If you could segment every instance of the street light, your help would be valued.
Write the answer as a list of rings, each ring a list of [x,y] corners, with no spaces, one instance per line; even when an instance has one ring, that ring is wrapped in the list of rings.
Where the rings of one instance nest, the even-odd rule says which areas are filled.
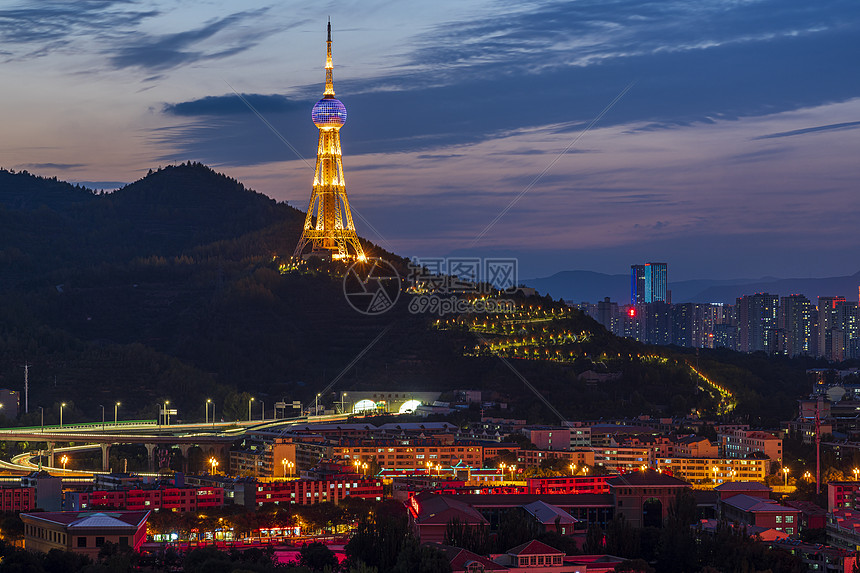
[[[514,478],[514,474],[516,470],[516,465],[512,465],[508,468],[511,472],[511,479],[513,482]]]
[[[284,478],[286,478],[286,471],[288,467],[290,472],[290,477],[292,477],[293,473],[293,468],[295,467],[295,463],[291,461],[284,459],[283,458],[282,462],[284,466]]]
[[[576,465],[572,463],[569,466],[570,471],[572,476],[575,475],[576,471]]]
[[[812,479],[812,475],[809,471],[805,471],[803,475],[803,478],[808,481],[809,481]],[[856,472],[855,474],[855,480],[856,478]]]
[[[118,408],[121,404],[121,402],[116,402],[115,405],[114,409],[115,411],[114,422],[115,428],[118,424]]]
[[[164,421],[165,425],[169,426],[169,411],[168,409],[169,401],[166,400],[164,403],[163,410]]]
[[[219,463],[216,458],[215,459],[213,455],[208,461],[211,468],[211,473],[213,476],[216,472],[216,469],[219,464]]]
[[[784,474],[785,481],[785,485],[787,488],[787,476],[789,472],[789,468],[787,467],[783,467],[782,470]]]
[[[66,469],[66,465],[69,460],[68,456],[67,455],[63,455],[60,460],[63,465],[63,470],[65,473]]]
[[[39,406],[41,417],[41,432],[44,433],[44,408],[41,406]]]
[[[715,466],[713,466],[712,469],[714,476],[713,480],[715,485],[717,482],[717,476],[718,468]]]
[[[251,419],[251,405],[254,400],[253,396],[249,398],[248,409],[248,420],[250,423]]]
[[[61,429],[63,426],[63,409],[66,405],[65,403],[61,403],[59,409],[59,425]]]
[[[318,408],[319,408],[318,404],[320,395],[321,394],[317,393],[315,399],[315,408],[314,413],[315,417],[319,412]]]
[[[208,423],[209,421],[208,417],[209,405],[211,403],[211,399],[207,399],[205,403],[204,402],[205,412],[205,423],[209,424]],[[213,419],[214,417],[214,412],[213,414]],[[214,423],[214,418],[213,421]]]
[[[105,409],[104,405],[99,405],[101,409],[102,415],[102,429],[104,433],[105,427]]]
[[[265,421],[265,402],[261,400],[261,421]]]
[[[859,470],[856,466],[854,469],[853,467],[854,480],[857,481],[858,477],[858,473],[860,473],[860,468]]]

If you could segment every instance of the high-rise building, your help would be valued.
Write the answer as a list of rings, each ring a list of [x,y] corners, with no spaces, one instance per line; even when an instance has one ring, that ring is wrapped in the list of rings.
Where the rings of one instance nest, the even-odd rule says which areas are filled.
[[[636,305],[651,301],[646,301],[645,270],[645,265],[631,265],[631,304]]]
[[[631,265],[631,304],[639,304],[657,302],[670,302],[668,294],[667,263],[660,263],[650,262],[643,265]]]
[[[304,249],[310,244],[312,248],[310,255],[329,256],[333,259],[355,259],[360,261],[366,258],[355,231],[346,191],[339,132],[347,117],[346,108],[335,96],[333,85],[333,72],[331,26],[330,21],[328,27],[326,68],[326,83],[323,98],[314,105],[312,112],[312,120],[319,129],[318,151],[312,192],[301,236],[293,255],[295,260],[302,258]]]
[[[662,263],[650,262],[645,264],[645,294],[646,302],[669,302],[667,295],[668,280],[667,279],[667,263]]]
[[[808,355],[812,354],[813,320],[812,313],[813,307],[808,298],[801,294],[795,294],[781,298],[781,303],[778,312],[778,328],[781,334],[777,351],[791,357],[801,355]]]
[[[598,302],[597,307],[597,321],[608,331],[617,335],[623,335],[623,327],[621,318],[619,314],[619,308],[617,303],[611,301],[609,297],[605,297],[603,301]]]
[[[741,352],[752,352],[763,351],[770,354],[775,351],[778,322],[778,316],[779,296],[766,293],[758,293],[753,295],[746,295],[737,299],[737,350]]]
[[[846,335],[844,328],[844,311],[843,306],[846,302],[845,298],[841,296],[833,297],[818,297],[818,330],[817,334],[818,342],[817,355],[829,360],[840,361],[845,359]]]

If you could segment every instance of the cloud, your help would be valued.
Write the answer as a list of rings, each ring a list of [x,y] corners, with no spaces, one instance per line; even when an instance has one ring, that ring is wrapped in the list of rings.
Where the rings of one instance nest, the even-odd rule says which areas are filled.
[[[142,20],[158,15],[158,11],[135,8],[133,3],[122,0],[77,0],[73,2],[49,0],[42,2],[22,2],[0,9],[0,43],[19,56],[40,57],[65,48],[77,38],[89,36],[103,37],[107,30],[111,33],[136,27]]]
[[[165,114],[188,117],[203,116],[222,116],[242,114],[253,114],[252,110],[235,94],[227,94],[219,96],[211,96],[189,101],[164,105],[162,110]],[[262,114],[277,113],[311,109],[311,103],[292,100],[284,96],[275,94],[266,95],[258,94],[241,94],[243,98]]]
[[[132,41],[105,51],[110,63],[115,69],[139,68],[152,72],[167,70],[192,62],[224,58],[240,53],[256,45],[261,39],[274,32],[275,28],[266,28],[258,27],[253,34],[221,38],[208,47],[205,42],[222,32],[245,21],[265,14],[267,8],[235,13],[212,21],[198,28],[176,33],[157,35],[143,35]]]
[[[849,129],[854,129],[860,127],[860,121],[853,121],[813,127],[774,133],[753,138],[753,140],[762,140],[795,136],[799,135],[812,134],[831,131],[835,131]]]
[[[87,164],[79,163],[56,163],[49,162],[45,163],[30,163],[21,165],[20,168],[38,170],[66,170],[87,167]]]

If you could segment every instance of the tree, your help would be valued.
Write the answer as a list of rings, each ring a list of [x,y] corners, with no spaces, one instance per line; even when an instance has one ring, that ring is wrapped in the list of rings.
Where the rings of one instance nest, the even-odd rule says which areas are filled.
[[[460,521],[459,518],[454,518],[446,524],[445,544],[466,549],[480,555],[488,553],[490,549],[490,542],[488,528],[484,525],[472,525]]]
[[[615,572],[647,573],[655,573],[655,569],[648,564],[649,563],[642,559],[628,559],[617,565],[614,569]]]
[[[318,572],[326,570],[334,570],[338,565],[338,560],[335,554],[324,544],[320,542],[312,542],[302,546],[300,550],[299,565],[307,567],[313,571]]]
[[[376,568],[381,572],[391,571],[395,565],[400,552],[410,535],[406,518],[401,515],[396,516],[388,514],[384,504],[379,506],[374,514],[363,517],[345,548],[347,558],[348,567],[356,567],[360,563]]]
[[[397,561],[392,573],[451,573],[451,566],[445,554],[441,551],[432,547],[419,545],[418,541],[411,537],[405,544],[398,556]]]

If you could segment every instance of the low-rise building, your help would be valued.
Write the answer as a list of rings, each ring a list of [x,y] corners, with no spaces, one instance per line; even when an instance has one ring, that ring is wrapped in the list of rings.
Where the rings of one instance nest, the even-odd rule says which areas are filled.
[[[785,551],[800,558],[810,571],[818,573],[853,573],[857,559],[856,551],[851,551],[844,549],[818,544],[806,543],[796,540],[785,539],[770,543],[771,547]]]
[[[728,458],[741,459],[750,458],[759,453],[763,454],[773,462],[782,463],[783,451],[782,438],[769,432],[744,429],[734,429],[718,434],[720,451],[723,457]]]
[[[137,552],[146,539],[146,522],[150,511],[113,511],[109,513],[72,511],[65,512],[22,513],[20,517],[24,523],[24,545],[26,549],[46,553],[53,549],[78,553],[95,558],[106,543],[110,542],[121,548],[128,547]]]
[[[719,458],[718,447],[703,436],[692,435],[680,438],[675,442],[674,457],[685,458]]]
[[[598,494],[609,493],[609,488],[607,481],[614,475],[599,475],[597,476],[573,476],[538,478],[529,478],[527,481],[529,494],[571,494],[594,493]]]
[[[589,450],[559,451],[538,450],[524,449],[516,450],[518,468],[540,467],[541,463],[551,460],[562,460],[564,465],[568,466],[572,464],[577,467],[592,466],[595,464],[595,455],[593,451]]]
[[[375,462],[381,469],[408,470],[425,469],[431,464],[448,468],[461,462],[473,468],[480,468],[483,464],[483,448],[481,443],[475,440],[458,440],[446,441],[429,438],[404,438],[402,439],[345,439],[333,447],[332,459],[351,464],[355,461],[366,463]]]
[[[860,512],[852,509],[837,509],[827,514],[826,537],[828,544],[851,551],[856,551],[860,550]]]
[[[34,505],[36,509],[40,509],[46,511],[60,511],[62,508],[63,497],[62,496],[62,478],[51,475],[47,472],[43,470],[32,472],[28,475],[21,478],[21,487],[27,487],[34,488]]]
[[[139,511],[160,510],[184,513],[225,506],[224,488],[211,486],[158,486],[146,487],[142,486],[131,489],[71,491],[65,493],[65,509],[69,511],[120,509],[131,511]]]
[[[628,447],[610,446],[606,447],[593,448],[594,460],[594,465],[605,469],[612,472],[641,470],[643,466],[646,468],[652,468],[655,460],[655,453],[652,448],[644,447]]]
[[[532,426],[526,426],[522,431],[526,438],[540,450],[550,450],[555,451],[571,449],[571,429],[566,427]]]
[[[510,549],[505,553],[494,557],[494,561],[507,567],[509,572],[528,572],[539,571],[547,573],[577,573],[586,571],[586,567],[565,565],[564,561],[565,553],[536,540],[532,540]]]
[[[828,504],[827,511],[831,513],[839,509],[853,509],[857,507],[856,499],[858,491],[860,488],[860,481],[832,481],[827,484],[827,496]]]
[[[789,535],[796,535],[799,531],[800,513],[798,509],[780,504],[773,500],[741,494],[721,500],[718,504],[721,515],[724,519],[743,525],[749,525],[773,529],[784,532]]]
[[[679,478],[698,484],[706,483],[719,484],[737,480],[744,481],[757,481],[764,482],[770,461],[761,459],[689,458],[676,458],[657,458],[656,463],[657,471],[667,471]]]
[[[379,479],[370,479],[354,477],[337,477],[321,480],[299,479],[282,481],[260,482],[256,484],[256,493],[252,503],[249,495],[244,498],[246,506],[253,507],[249,502],[258,507],[265,504],[290,505],[310,505],[325,502],[337,503],[345,498],[352,497],[381,501],[383,494],[383,482]]]
[[[0,511],[5,512],[11,512],[30,511],[35,508],[35,490],[31,487],[9,486],[2,486],[0,489]]]
[[[675,503],[677,497],[682,490],[691,488],[690,484],[680,479],[653,471],[639,471],[616,476],[608,480],[607,484],[614,499],[616,515],[623,515],[630,524],[635,528],[652,526],[661,527],[667,517],[670,506]]]
[[[409,499],[408,507],[410,518],[410,523],[414,533],[422,543],[444,543],[448,522],[457,519],[463,526],[483,528],[489,525],[488,521],[476,510],[468,504],[451,497],[429,494],[420,494]]]
[[[801,512],[800,519],[800,530],[813,529],[821,529],[825,528],[827,520],[827,511],[815,503],[808,501],[787,501],[786,505],[797,509]]]

